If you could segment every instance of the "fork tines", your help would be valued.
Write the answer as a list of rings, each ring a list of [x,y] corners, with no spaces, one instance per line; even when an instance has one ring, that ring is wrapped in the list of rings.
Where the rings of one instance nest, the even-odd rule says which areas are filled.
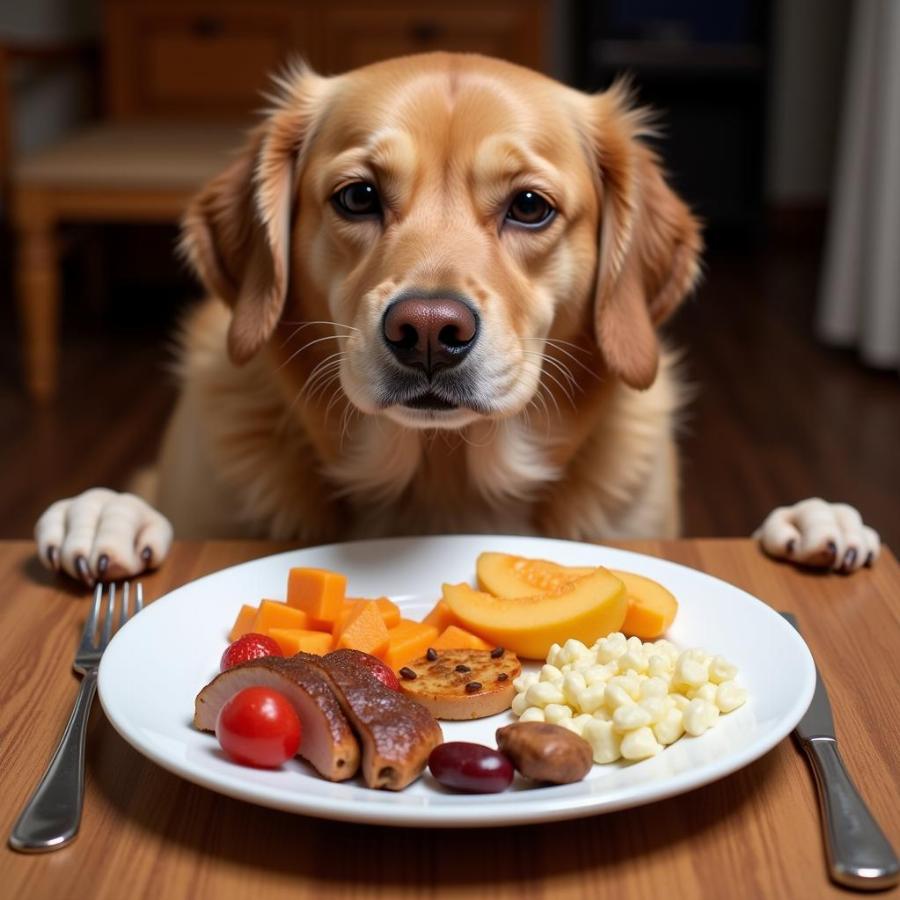
[[[81,651],[98,650],[104,649],[111,639],[117,603],[117,584],[111,581],[108,585],[108,597],[101,624],[101,610],[103,606],[103,583],[96,584],[91,610],[86,620],[81,642]],[[117,629],[122,627],[134,613],[140,612],[143,607],[143,592],[141,583],[135,584],[134,599],[134,609],[130,610],[130,582],[124,582],[121,586],[121,601],[119,608]],[[100,625],[99,641],[97,639],[98,625]]]

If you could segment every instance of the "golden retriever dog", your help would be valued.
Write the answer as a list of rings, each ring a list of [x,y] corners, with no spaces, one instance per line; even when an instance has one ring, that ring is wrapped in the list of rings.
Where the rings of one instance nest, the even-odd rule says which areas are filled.
[[[583,540],[676,536],[679,531],[679,474],[675,430],[684,394],[672,353],[662,346],[656,332],[697,284],[702,244],[699,222],[666,182],[658,159],[645,142],[650,122],[621,85],[591,96],[504,61],[466,54],[435,53],[391,60],[329,78],[300,65],[279,79],[272,107],[234,163],[200,192],[184,215],[182,250],[212,298],[190,315],[182,334],[181,396],[165,436],[158,465],[142,486],[145,500],[99,488],[51,506],[37,526],[40,557],[87,582],[130,574],[161,562],[173,537],[268,537],[312,544],[365,537],[452,532],[528,533]],[[877,537],[851,508],[817,500],[776,512],[761,537],[770,554],[852,570],[877,554]]]

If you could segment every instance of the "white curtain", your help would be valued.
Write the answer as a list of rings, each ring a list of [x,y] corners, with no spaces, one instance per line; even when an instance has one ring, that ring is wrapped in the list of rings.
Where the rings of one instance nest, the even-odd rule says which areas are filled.
[[[900,0],[856,0],[853,5],[853,22],[846,73],[836,174],[831,196],[831,212],[817,316],[817,331],[825,342],[843,346],[855,346],[864,361],[873,366],[900,369]]]

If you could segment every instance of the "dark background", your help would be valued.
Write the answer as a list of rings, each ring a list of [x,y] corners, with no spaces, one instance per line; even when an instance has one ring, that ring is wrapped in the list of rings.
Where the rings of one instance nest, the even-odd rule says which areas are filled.
[[[684,370],[696,393],[683,430],[685,536],[747,536],[771,507],[813,495],[852,502],[895,548],[900,537],[898,448],[900,444],[900,396],[896,374],[865,368],[850,351],[827,348],[816,340],[813,325],[833,169],[850,14],[850,0],[789,0],[774,4],[744,0],[611,0],[595,3],[523,0],[520,7],[539,8],[538,67],[585,90],[600,90],[621,74],[630,76],[638,99],[657,110],[664,137],[657,143],[673,182],[706,223],[705,283],[666,329],[672,343],[685,348]],[[25,537],[45,504],[98,483],[121,488],[137,465],[150,461],[175,394],[167,342],[179,315],[200,293],[173,254],[175,224],[67,223],[62,226],[61,386],[55,401],[38,405],[23,390],[14,272],[16,235],[8,213],[15,162],[61,139],[88,121],[111,116],[111,62],[121,37],[110,25],[110,14],[132,13],[142,0],[100,3],[41,0],[32,4],[0,3],[0,53],[9,109],[0,108],[9,141],[0,159],[6,202],[0,213],[0,497],[0,537]],[[524,46],[497,0],[478,4],[334,3],[315,11],[314,25],[289,37],[325,71],[339,70],[343,59],[354,61],[407,49],[486,49],[513,56]],[[255,27],[251,0],[193,0],[185,5],[161,0],[156,10],[180,9],[192,37],[213,46],[236,28],[249,35]],[[70,57],[47,59],[19,51],[40,46],[75,47]],[[247,95],[254,96],[252,58],[234,62],[249,69]],[[236,9],[250,10],[236,26],[227,17]]]

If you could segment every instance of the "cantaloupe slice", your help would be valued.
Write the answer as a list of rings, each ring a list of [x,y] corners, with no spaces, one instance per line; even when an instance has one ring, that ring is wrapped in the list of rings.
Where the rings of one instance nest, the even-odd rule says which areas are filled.
[[[443,596],[451,610],[469,630],[526,658],[544,659],[553,643],[563,644],[568,638],[575,638],[589,645],[599,638],[620,629],[627,611],[626,593],[623,583],[606,569],[597,568],[590,573],[547,592],[526,597],[499,597],[473,589],[467,584],[443,585]]]
[[[262,634],[268,634],[271,628],[304,629],[312,628],[309,617],[305,612],[287,605],[285,602],[268,599],[264,599],[260,603],[250,631]]]
[[[352,649],[375,655],[382,654],[388,647],[389,633],[375,601],[360,600],[355,603],[348,613],[336,638],[335,645],[336,649]]]
[[[479,588],[483,591],[501,597],[530,597],[556,590],[576,578],[581,578],[595,571],[595,567],[567,567],[545,560],[533,559],[497,552],[484,552],[479,555],[476,565],[476,572]]]
[[[381,656],[382,660],[392,668],[396,670],[402,667],[411,660],[423,655],[438,637],[438,632],[436,628],[428,624],[405,619],[401,619],[397,626],[389,630],[389,643],[387,648]]]
[[[430,646],[436,649],[455,649],[492,650],[493,646],[476,635],[455,625],[449,625]]]
[[[277,642],[286,658],[300,652],[305,652],[317,655],[323,655],[333,650],[333,643],[331,635],[325,632],[303,629],[294,629],[272,628],[268,635]]]
[[[249,605],[243,605],[236,618],[228,637],[228,642],[233,642],[245,634],[249,633],[253,630],[252,626],[257,613],[257,607]]]
[[[657,582],[638,574],[616,570],[610,571],[625,584],[628,603],[628,607],[621,631],[629,636],[637,636],[644,640],[653,640],[664,634],[671,625],[679,608],[676,598],[665,588]]]
[[[313,626],[330,629],[343,608],[346,588],[346,577],[338,573],[322,569],[297,567],[289,570],[287,594],[287,604],[307,613]]]

